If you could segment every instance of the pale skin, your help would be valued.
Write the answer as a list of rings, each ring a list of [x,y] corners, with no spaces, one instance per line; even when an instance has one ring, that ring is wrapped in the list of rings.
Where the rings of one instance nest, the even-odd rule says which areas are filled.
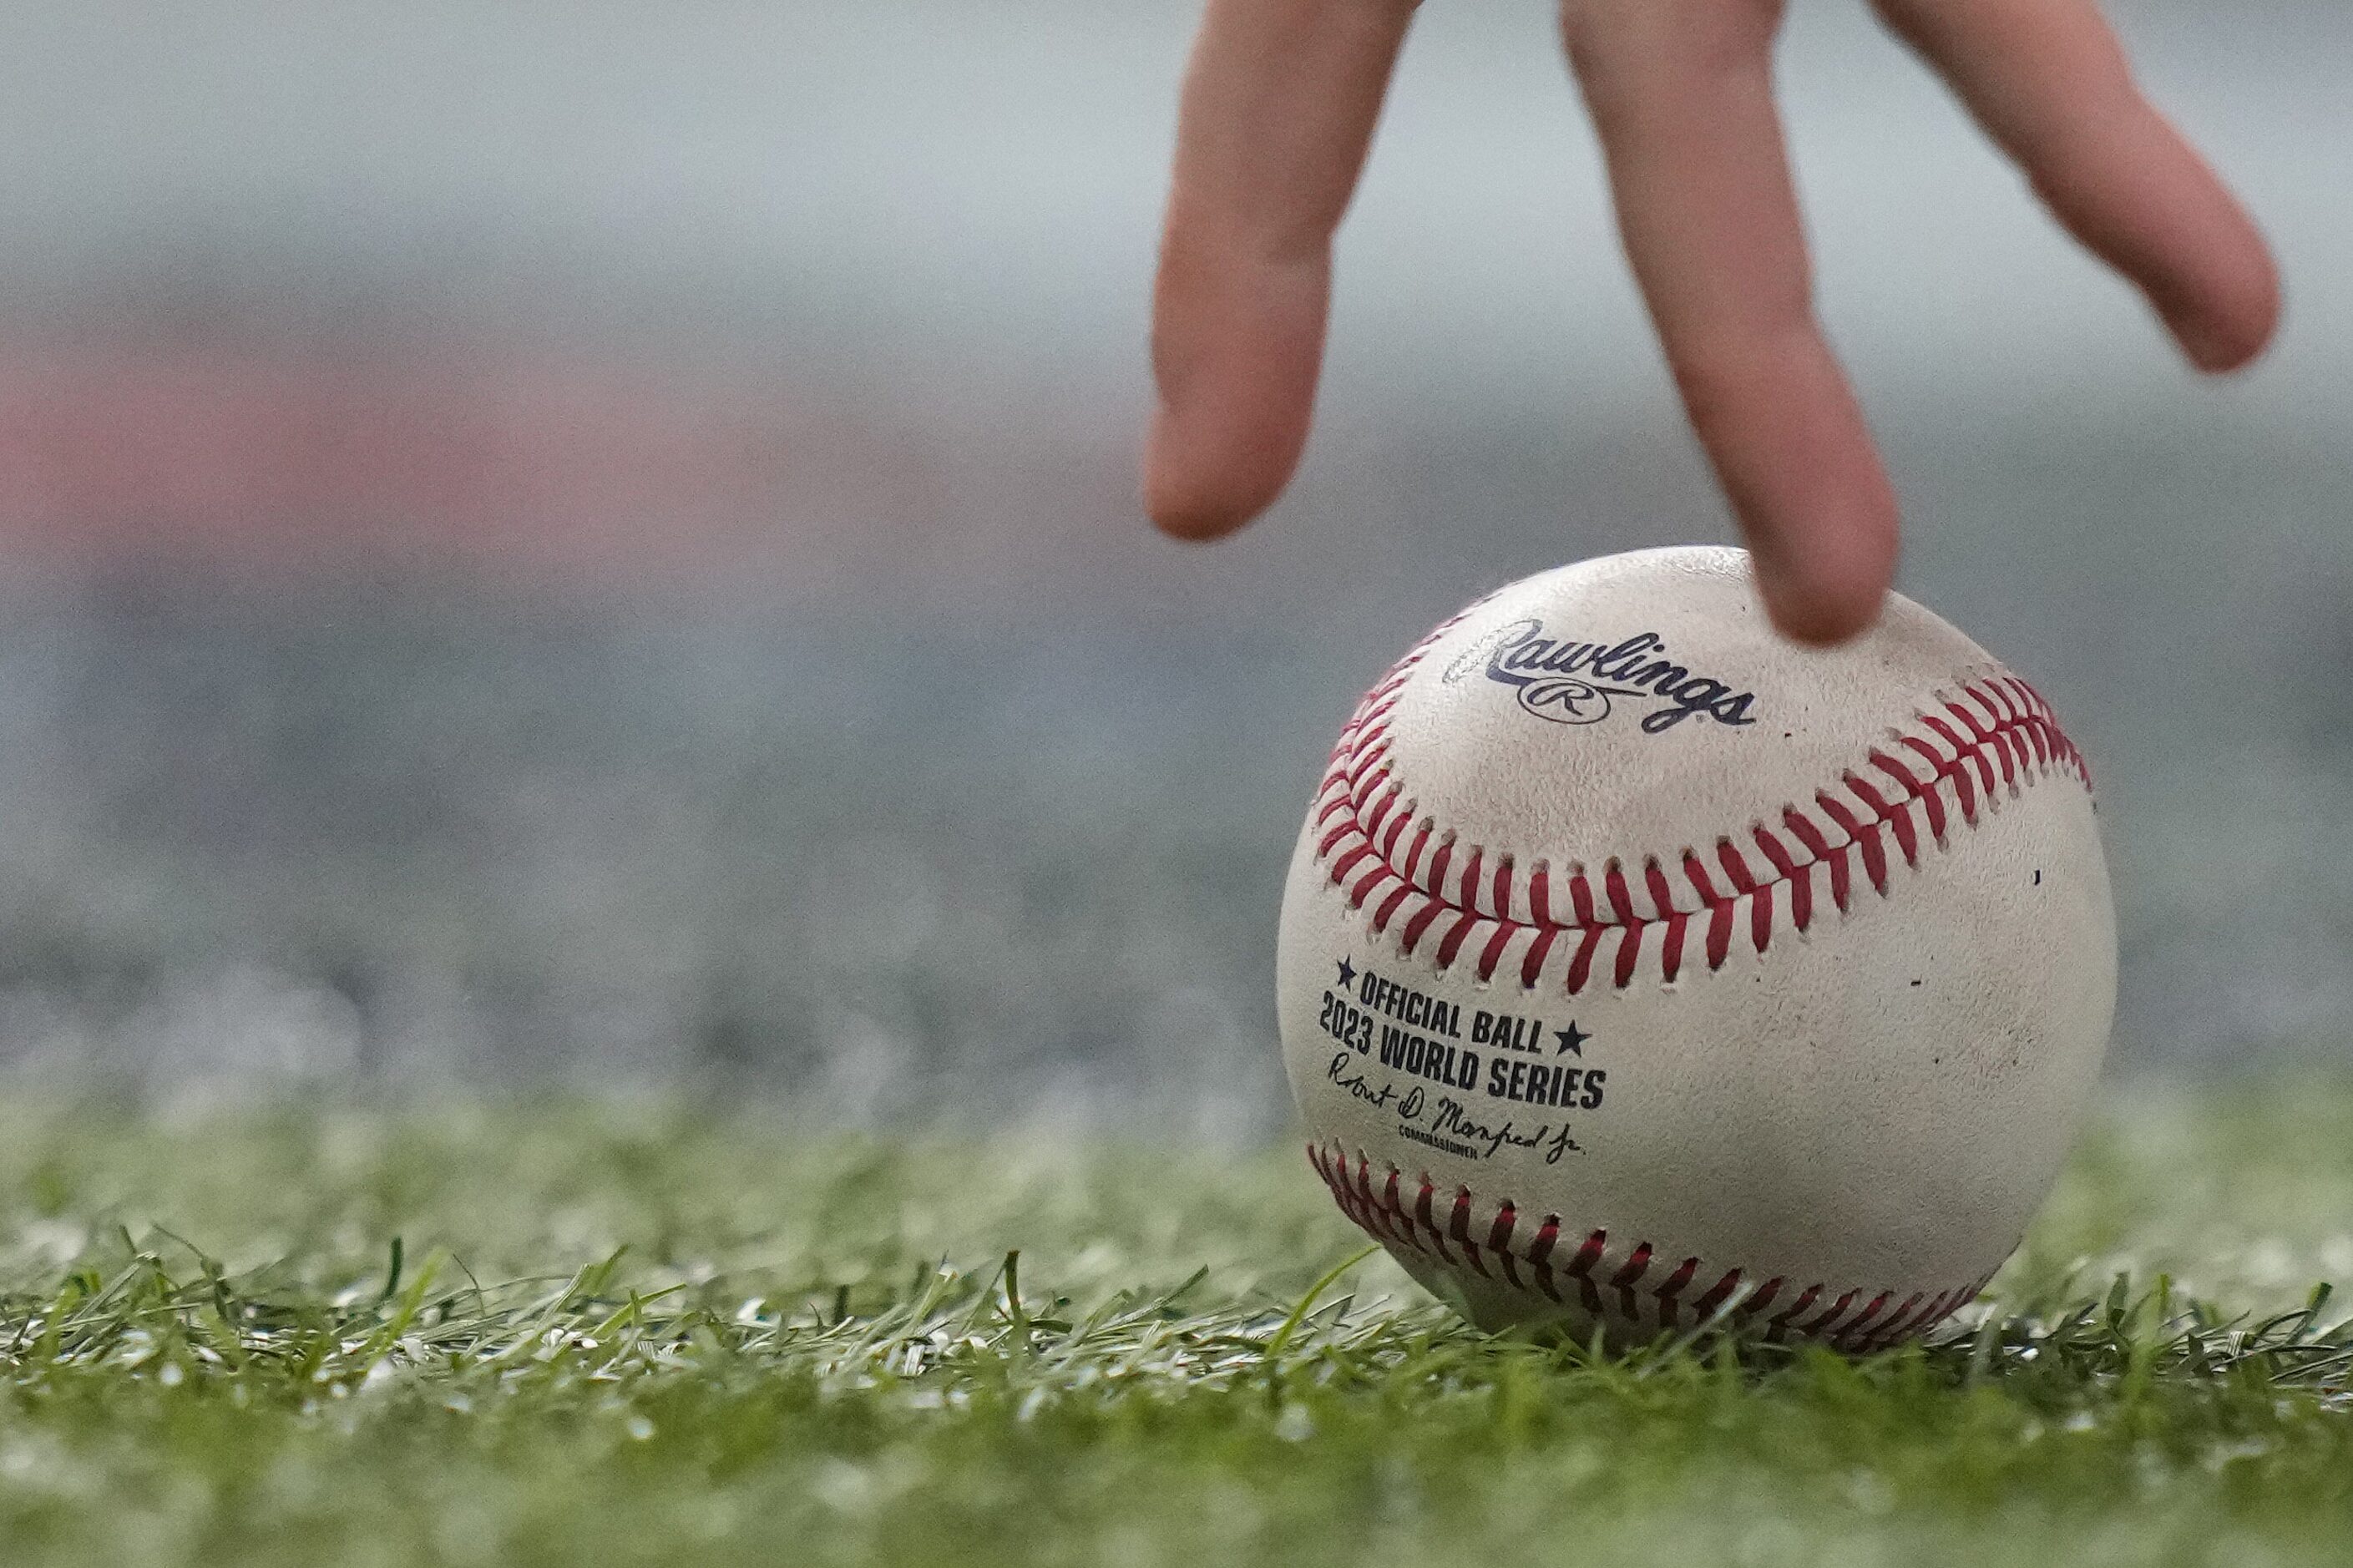
[[[1898,546],[1898,503],[1862,411],[1814,314],[1807,250],[1772,90],[1770,56],[1781,0],[1561,0],[1561,37],[1604,150],[1621,237],[1684,407],[1755,557],[1766,605],[1781,630],[1806,642],[1837,643],[1871,625],[1892,579]],[[1237,530],[1274,502],[1296,469],[1308,436],[1328,312],[1332,240],[1365,162],[1384,93],[1415,9],[1412,0],[1209,0],[1183,91],[1178,143],[1155,300],[1153,359],[1158,398],[1143,465],[1145,509],[1169,534],[1209,540]],[[2073,237],[2138,288],[2192,366],[2215,374],[2245,366],[2271,340],[2281,308],[2277,270],[2261,235],[2232,194],[2136,86],[2117,40],[2092,0],[1875,0],[1879,17],[1943,77]]]

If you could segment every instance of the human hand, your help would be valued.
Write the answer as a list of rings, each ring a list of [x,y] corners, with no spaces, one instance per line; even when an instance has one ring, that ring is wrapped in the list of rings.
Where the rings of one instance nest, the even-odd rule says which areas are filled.
[[[1562,0],[1562,37],[1603,144],[1622,239],[1685,406],[1754,555],[1767,606],[1782,630],[1803,640],[1835,643],[1871,624],[1891,579],[1897,549],[1897,504],[1858,405],[1814,318],[1804,239],[1771,89],[1770,52],[1782,0]],[[1144,483],[1146,510],[1171,534],[1205,540],[1231,532],[1272,503],[1295,470],[1308,430],[1327,313],[1332,237],[1356,184],[1414,5],[1411,0],[1210,0],[1187,76],[1155,300],[1153,359],[1160,399],[1148,438]],[[2219,374],[2252,361],[2271,336],[2280,310],[2277,271],[2262,238],[2230,193],[2136,88],[2116,39],[2091,0],[1875,0],[1881,17],[1939,71],[2075,238],[2137,284],[2194,365]]]

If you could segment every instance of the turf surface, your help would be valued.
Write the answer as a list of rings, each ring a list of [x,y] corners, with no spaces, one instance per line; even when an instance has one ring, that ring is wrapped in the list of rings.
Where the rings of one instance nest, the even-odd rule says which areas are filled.
[[[2353,1559],[2353,1359],[2313,1284],[2353,1273],[2353,1091],[2310,1082],[2203,1095],[2143,1089],[2109,1106],[1980,1328],[1873,1359],[1675,1350],[1617,1363],[1475,1335],[1427,1304],[1377,1256],[1309,1290],[1360,1250],[1299,1156],[1036,1140],[1021,1146],[797,1135],[765,1116],[588,1107],[292,1111],[173,1120],[23,1101],[0,1110],[0,1561],[14,1563],[1398,1563],[1535,1562],[2267,1563]]]

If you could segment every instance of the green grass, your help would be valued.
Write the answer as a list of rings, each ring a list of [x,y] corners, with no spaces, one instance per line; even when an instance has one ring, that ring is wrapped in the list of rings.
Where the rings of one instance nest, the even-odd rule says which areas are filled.
[[[761,1116],[588,1107],[291,1111],[164,1121],[50,1103],[0,1108],[0,1562],[286,1563],[2340,1563],[2353,1558],[2353,1351],[2306,1302],[2316,1280],[2353,1275],[2353,1090],[2311,1081],[2206,1097],[2149,1089],[2110,1105],[1978,1330],[1873,1359],[1679,1349],[1616,1362],[1474,1334],[1421,1300],[1383,1258],[1360,1261],[1310,1303],[1303,1293],[1360,1247],[1294,1152],[807,1137]]]

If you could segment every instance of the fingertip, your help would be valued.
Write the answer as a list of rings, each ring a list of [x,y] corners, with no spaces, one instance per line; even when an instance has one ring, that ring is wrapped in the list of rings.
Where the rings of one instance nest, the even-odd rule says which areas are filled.
[[[2168,327],[2197,370],[2209,374],[2226,374],[2242,370],[2259,358],[2275,336],[2284,310],[2283,284],[2277,265],[2266,247],[2250,232],[2243,254],[2207,288],[2200,300],[2166,312]]]
[[[1144,510],[1155,529],[1166,536],[1188,542],[1208,542],[1229,535],[1247,524],[1252,514],[1240,511],[1219,498],[1155,482],[1148,468],[1144,489]]]
[[[1758,581],[1769,617],[1780,633],[1795,641],[1813,647],[1831,647],[1843,643],[1869,629],[1878,618],[1889,584],[1888,578],[1767,569],[1760,563]]]
[[[1792,640],[1817,647],[1837,646],[1868,630],[1878,619],[1893,581],[1898,549],[1898,520],[1893,490],[1883,490],[1841,518],[1826,519],[1805,530],[1750,530],[1757,543],[1751,549],[1760,592],[1774,626]]]
[[[1194,510],[1147,503],[1146,512],[1156,531],[1168,537],[1186,543],[1209,543],[1240,531],[1249,520],[1208,510]]]
[[[1238,531],[1270,505],[1282,488],[1282,476],[1270,484],[1256,480],[1247,469],[1187,460],[1182,434],[1166,410],[1155,415],[1147,441],[1142,477],[1142,499],[1145,510],[1155,528],[1172,538],[1193,542],[1208,542]]]

